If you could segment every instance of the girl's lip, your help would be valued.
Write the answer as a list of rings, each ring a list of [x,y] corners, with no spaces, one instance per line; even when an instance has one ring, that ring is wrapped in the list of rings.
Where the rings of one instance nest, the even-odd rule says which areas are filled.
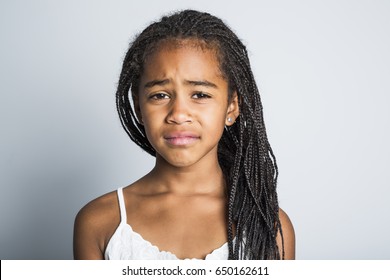
[[[201,138],[197,135],[191,132],[172,132],[174,133],[170,133],[164,136],[164,139],[170,144],[176,146],[183,146],[191,144],[195,142]]]
[[[185,132],[175,132],[169,133],[165,135],[164,136],[165,139],[178,138],[198,138],[200,137],[196,134],[192,132],[187,132],[183,131]]]

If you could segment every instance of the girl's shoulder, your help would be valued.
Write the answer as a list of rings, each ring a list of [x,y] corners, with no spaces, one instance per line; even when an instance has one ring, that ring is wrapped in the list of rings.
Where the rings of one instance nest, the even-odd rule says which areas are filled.
[[[282,242],[284,246],[284,251],[285,259],[295,259],[295,233],[293,225],[288,215],[281,209],[279,209],[279,218],[281,225],[283,237],[283,242],[281,236],[278,232],[277,239],[278,247],[282,249]]]
[[[112,191],[101,196],[87,203],[77,214],[76,219],[81,219],[93,224],[97,226],[105,220],[112,218],[113,215],[117,214],[115,207],[118,203],[117,202],[117,196],[116,191]]]

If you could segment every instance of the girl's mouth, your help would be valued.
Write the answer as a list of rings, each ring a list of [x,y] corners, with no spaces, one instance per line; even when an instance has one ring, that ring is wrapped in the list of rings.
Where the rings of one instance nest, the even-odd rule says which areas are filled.
[[[171,133],[165,136],[164,137],[165,141],[170,144],[176,146],[183,146],[191,144],[199,140],[200,138],[199,136],[193,133],[189,132],[174,132],[176,133]]]

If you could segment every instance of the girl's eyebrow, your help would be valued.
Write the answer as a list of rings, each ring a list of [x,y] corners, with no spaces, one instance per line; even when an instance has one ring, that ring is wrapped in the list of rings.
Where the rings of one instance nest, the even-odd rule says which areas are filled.
[[[162,80],[153,80],[146,83],[145,83],[144,87],[146,88],[150,88],[157,85],[164,85],[169,83],[170,81],[169,79],[166,79]]]
[[[214,88],[218,88],[217,85],[209,81],[205,80],[185,80],[185,84],[191,85],[194,86],[202,86]],[[144,87],[146,88],[150,88],[156,86],[160,86],[165,85],[170,83],[170,81],[169,79],[165,79],[163,80],[153,80],[146,83],[145,83]]]
[[[206,80],[201,80],[197,81],[185,80],[186,84],[188,84],[196,86],[203,86],[207,87],[218,88],[217,85],[211,82]]]

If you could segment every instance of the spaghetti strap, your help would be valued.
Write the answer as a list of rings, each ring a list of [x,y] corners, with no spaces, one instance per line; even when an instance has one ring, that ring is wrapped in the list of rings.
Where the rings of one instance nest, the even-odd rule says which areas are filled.
[[[124,199],[123,192],[123,188],[121,187],[122,188],[118,188],[117,191],[119,205],[121,218],[121,223],[127,223],[127,217],[125,204]]]

